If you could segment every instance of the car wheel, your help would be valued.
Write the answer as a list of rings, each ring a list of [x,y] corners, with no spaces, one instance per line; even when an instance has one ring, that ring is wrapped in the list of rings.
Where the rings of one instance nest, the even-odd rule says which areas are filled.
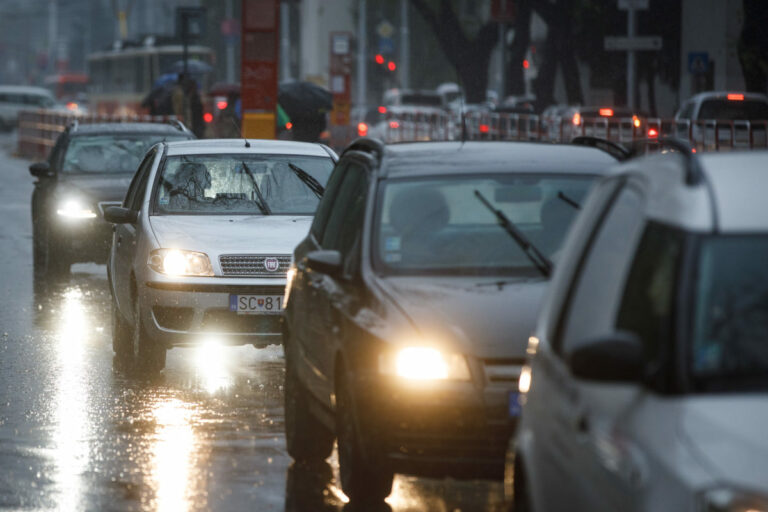
[[[286,357],[285,386],[284,390],[285,408],[285,424],[287,451],[294,460],[301,462],[320,462],[329,457],[333,449],[334,435],[327,427],[312,414],[310,407],[311,396],[299,379],[298,374],[290,357]]]
[[[393,473],[374,460],[366,460],[361,449],[361,444],[354,414],[354,404],[350,389],[343,379],[337,387],[336,431],[338,442],[339,470],[343,492],[349,497],[351,502],[359,504],[365,502],[373,504],[382,502],[390,494],[393,480]]]
[[[134,369],[144,374],[151,375],[157,374],[164,369],[166,360],[166,351],[165,347],[159,345],[152,340],[147,333],[142,320],[141,309],[142,311],[141,301],[137,298],[134,304],[134,323],[131,346],[134,365]]]
[[[64,256],[55,250],[55,243],[51,238],[50,229],[45,221],[39,220],[34,223],[33,230],[33,261],[35,277],[42,278],[56,278],[61,277],[69,273],[71,264]]]

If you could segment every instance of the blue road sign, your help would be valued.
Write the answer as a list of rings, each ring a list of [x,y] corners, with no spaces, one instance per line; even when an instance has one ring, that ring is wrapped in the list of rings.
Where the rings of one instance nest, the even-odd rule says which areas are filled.
[[[688,55],[688,67],[689,73],[694,74],[703,74],[707,72],[709,68],[709,57],[708,53],[704,52],[689,52]]]
[[[384,55],[388,55],[394,53],[395,50],[394,41],[391,37],[379,37],[378,42],[378,53]]]

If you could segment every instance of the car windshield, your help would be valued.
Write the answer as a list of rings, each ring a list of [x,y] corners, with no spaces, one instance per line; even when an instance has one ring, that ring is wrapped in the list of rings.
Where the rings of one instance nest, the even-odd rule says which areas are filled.
[[[698,116],[699,119],[706,120],[712,119],[721,120],[768,120],[768,103],[763,101],[753,100],[734,101],[730,100],[708,100],[702,103]]]
[[[768,382],[768,286],[768,235],[715,237],[705,239],[699,255],[697,282],[693,307],[692,358],[693,376],[704,382],[716,382],[719,386],[743,385],[745,381],[759,380],[763,386]]]
[[[390,274],[498,275],[507,274],[539,275],[535,266],[509,234],[499,225],[496,217],[478,198],[476,191],[489,201],[495,209],[501,210],[540,251],[550,259],[556,261],[564,237],[593,182],[592,176],[553,175],[480,175],[418,179],[392,179],[385,183],[381,192],[374,239],[374,263],[379,271]]]
[[[148,133],[144,134],[84,135],[72,137],[66,150],[62,167],[62,172],[67,173],[132,173],[136,171],[142,159],[150,147],[163,140],[169,141],[188,140],[188,136]]]
[[[334,165],[332,158],[304,156],[284,155],[223,154],[219,155],[169,156],[161,172],[159,185],[154,194],[155,212],[161,214],[240,214],[244,215],[265,214],[289,214],[312,215],[316,209],[322,189],[325,185]]]

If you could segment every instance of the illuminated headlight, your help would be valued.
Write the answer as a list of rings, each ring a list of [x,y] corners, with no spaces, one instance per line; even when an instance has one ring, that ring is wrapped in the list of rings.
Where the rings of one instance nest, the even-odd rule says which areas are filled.
[[[699,509],[702,512],[768,512],[768,496],[759,496],[751,493],[725,487],[722,488],[716,488],[705,491],[701,496],[701,505]]]
[[[283,307],[287,307],[288,301],[289,300],[291,287],[296,275],[297,271],[296,267],[293,265],[291,265],[286,274],[286,285],[284,294]]]
[[[435,348],[413,346],[399,349],[391,353],[381,354],[379,358],[379,370],[382,374],[395,376],[409,380],[457,380],[466,381],[470,379],[469,369],[465,357],[459,354],[447,354]]]
[[[148,261],[149,267],[158,272],[171,276],[213,276],[214,274],[208,257],[205,253],[190,251],[171,249],[158,249],[151,252]]]
[[[70,199],[62,202],[57,210],[57,215],[68,218],[79,219],[95,218],[97,216],[95,212],[82,203],[80,200]]]

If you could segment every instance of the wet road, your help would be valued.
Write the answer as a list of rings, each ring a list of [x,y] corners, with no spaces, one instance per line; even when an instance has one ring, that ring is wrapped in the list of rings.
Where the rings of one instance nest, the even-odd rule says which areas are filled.
[[[13,148],[12,138],[0,137],[0,260],[5,266],[0,279],[0,510],[106,510],[337,511],[350,508],[334,480],[337,469],[333,463],[317,468],[293,467],[286,452],[283,430],[283,361],[281,348],[215,347],[179,348],[169,351],[166,369],[157,380],[142,381],[113,370],[108,290],[104,265],[74,265],[71,277],[36,295],[33,290],[29,204],[32,187],[26,161],[9,156]],[[436,481],[398,476],[385,511],[498,511],[500,484]]]

